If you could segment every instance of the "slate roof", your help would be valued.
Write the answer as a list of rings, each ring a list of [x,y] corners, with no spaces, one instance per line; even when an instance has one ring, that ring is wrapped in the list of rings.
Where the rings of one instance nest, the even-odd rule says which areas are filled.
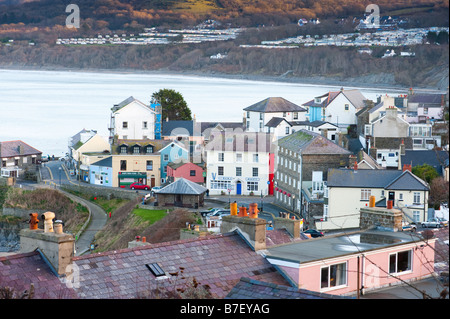
[[[226,132],[214,130],[210,133],[212,138],[206,145],[204,149],[206,151],[225,151],[256,152],[271,152],[272,146],[272,134],[261,132]]]
[[[443,168],[446,162],[449,158],[447,151],[423,150],[406,150],[404,155],[401,156],[401,161],[402,165],[405,164],[411,164],[413,167],[422,165],[427,164],[435,168],[437,172],[441,175],[443,174]]]
[[[266,230],[266,247],[282,244],[294,242],[306,239],[308,238],[304,237],[303,237],[295,239],[290,235],[286,229],[274,229],[270,230]]]
[[[199,195],[206,192],[207,190],[208,189],[198,184],[183,178],[179,178],[179,179],[172,183],[166,186],[158,191],[157,195],[162,194],[172,194],[193,195]]]
[[[284,278],[263,257],[251,250],[237,233],[229,233],[221,235],[209,236],[202,238],[183,240],[154,244],[127,249],[83,256],[73,258],[80,271],[80,288],[75,289],[80,298],[133,298],[146,293],[151,289],[164,287],[174,289],[173,279],[158,279],[147,269],[146,264],[157,262],[166,274],[178,272],[183,266],[185,278],[195,278],[200,285],[208,285],[213,298],[224,298],[242,277],[246,277],[278,284],[288,284]],[[178,277],[178,281],[181,285],[183,281]]]
[[[368,99],[363,96],[359,90],[356,89],[352,90],[342,90],[334,92],[329,92],[321,96],[316,97],[321,98],[327,97],[320,103],[315,103],[315,98],[301,105],[304,106],[323,107],[327,107],[339,94],[343,94],[355,107],[356,109],[360,109],[365,107],[364,101]]]
[[[167,136],[186,135],[193,136],[194,132],[194,121],[190,120],[169,120],[171,121],[166,121],[162,122],[162,136]]]
[[[20,140],[13,140],[15,141],[10,141],[0,142],[0,157],[3,158],[14,157],[19,156],[38,155],[43,153],[24,142]],[[20,152],[20,148],[22,148],[22,155]]]
[[[143,147],[150,145],[154,147],[154,153],[148,154],[139,154],[142,155],[157,155],[161,149],[173,142],[169,140],[155,140],[147,139],[143,140],[125,139],[117,139],[111,147],[111,153],[114,155],[121,155],[120,152],[120,147],[121,145],[125,145],[129,147],[136,145]],[[134,155],[131,153],[127,155]]]
[[[270,97],[247,107],[243,109],[246,111],[261,112],[265,113],[274,112],[302,112],[306,111],[306,109],[287,100],[281,97]]]
[[[328,187],[338,187],[361,188],[379,188],[397,190],[428,190],[427,184],[408,170],[403,171],[399,170],[358,170],[354,171],[353,169],[328,169],[328,178],[327,183]]]
[[[112,156],[109,157],[104,159],[103,159],[92,164],[90,165],[93,166],[110,167],[112,167]]]
[[[306,130],[300,130],[296,132],[289,135],[278,140],[278,146],[280,146],[296,152],[300,152],[300,150],[302,154],[335,154],[350,155],[351,152],[339,146],[321,135],[317,133]]]
[[[56,299],[77,298],[76,293],[72,290],[66,287],[52,271],[38,251],[34,251],[28,253],[8,255],[0,258],[0,287],[12,287],[16,293],[20,294],[26,290],[30,291],[30,285],[34,284],[34,299]]]
[[[265,126],[270,127],[277,127],[280,123],[284,121],[291,126],[293,125],[285,119],[284,118],[276,117],[272,117],[265,125]]]
[[[226,299],[355,299],[352,297],[346,297],[310,291],[287,286],[274,284],[246,278],[241,278],[239,282],[233,288],[225,298]]]
[[[420,107],[421,106],[430,107],[441,107],[442,103],[442,99],[446,96],[444,94],[440,94],[414,93],[416,94],[409,95],[408,98],[408,103],[418,103]]]
[[[135,101],[149,108],[149,106],[142,102],[136,99],[132,96],[130,96],[130,97],[124,100],[118,104],[116,104],[110,109],[114,112],[116,112],[127,105]]]

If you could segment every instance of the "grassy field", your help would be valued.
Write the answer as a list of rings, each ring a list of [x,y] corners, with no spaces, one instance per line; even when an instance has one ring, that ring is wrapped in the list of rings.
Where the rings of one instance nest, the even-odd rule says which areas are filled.
[[[149,222],[149,224],[153,224],[155,222],[164,218],[167,214],[166,210],[153,210],[137,208],[132,211],[132,213],[140,217],[145,221]]]

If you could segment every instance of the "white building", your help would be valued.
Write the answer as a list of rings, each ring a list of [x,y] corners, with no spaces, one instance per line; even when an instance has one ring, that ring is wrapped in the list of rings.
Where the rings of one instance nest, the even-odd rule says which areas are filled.
[[[211,140],[205,147],[206,161],[207,165],[206,174],[206,183],[211,195],[229,194],[232,195],[267,195],[269,192],[271,167],[273,171],[273,152],[271,152],[271,135],[266,133],[242,132],[234,132],[230,131],[222,132],[215,130],[211,133]]]
[[[287,122],[294,121],[305,121],[305,113],[306,109],[291,102],[281,97],[271,97],[266,99],[245,108],[244,118],[246,130],[252,132],[271,132],[269,127],[264,127],[268,122],[274,118],[278,118],[286,120]]]
[[[155,139],[155,134],[156,112],[150,106],[145,104],[131,96],[113,107],[112,109],[110,129],[110,138],[113,139],[116,135],[118,139],[129,139],[133,140],[150,139]]]

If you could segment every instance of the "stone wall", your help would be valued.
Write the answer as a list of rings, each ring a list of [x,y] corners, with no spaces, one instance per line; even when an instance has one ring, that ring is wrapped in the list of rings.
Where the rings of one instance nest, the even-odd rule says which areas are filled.
[[[367,229],[373,227],[378,227],[395,231],[402,231],[402,225],[403,215],[401,211],[397,209],[392,209],[373,207],[360,208],[360,229]]]
[[[17,217],[22,218],[29,218],[29,214],[32,213],[38,213],[39,217],[42,213],[44,213],[47,211],[45,210],[39,210],[33,209],[29,210],[27,209],[15,208],[3,207],[2,213],[1,211],[0,213],[3,215],[8,215]]]
[[[62,190],[78,192],[84,194],[92,196],[96,196],[108,198],[108,199],[113,198],[134,199],[137,197],[142,197],[142,195],[137,194],[136,191],[130,190],[125,190],[113,188],[105,187],[98,187],[83,183],[80,186],[71,184],[69,185],[63,185]]]
[[[248,243],[255,250],[266,249],[266,220],[264,219],[258,218],[240,217],[228,215],[229,216],[223,216],[220,230],[222,234],[223,233],[231,232],[237,230],[238,230]]]

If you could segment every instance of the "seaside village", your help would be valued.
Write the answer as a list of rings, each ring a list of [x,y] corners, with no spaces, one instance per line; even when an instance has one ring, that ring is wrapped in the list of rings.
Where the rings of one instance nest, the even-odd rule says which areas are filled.
[[[42,176],[52,161],[59,161],[70,180],[64,188],[83,189],[106,195],[139,197],[140,207],[166,209],[175,215],[180,208],[199,214],[198,222],[180,231],[180,239],[173,241],[151,243],[137,233],[125,249],[81,254],[73,249],[77,244],[75,236],[65,232],[56,213],[30,214],[30,220],[20,231],[20,250],[0,255],[0,287],[11,287],[19,292],[32,289],[34,298],[152,298],[152,292],[172,289],[180,268],[185,278],[195,278],[196,297],[207,296],[218,299],[357,299],[384,288],[407,283],[409,287],[423,279],[434,278],[441,297],[448,299],[448,204],[428,205],[432,190],[429,181],[412,173],[415,167],[429,165],[448,183],[449,179],[448,130],[444,115],[448,107],[448,94],[420,93],[410,89],[408,93],[394,96],[382,94],[374,101],[367,99],[359,90],[343,88],[314,96],[300,106],[281,97],[270,97],[242,107],[242,122],[200,122],[196,113],[190,121],[163,119],[160,105],[127,97],[112,106],[110,118],[103,119],[109,130],[109,136],[100,136],[94,128],[82,128],[69,139],[67,159],[50,159],[25,141],[2,141],[0,149],[2,182],[19,181],[23,174],[35,171],[39,182],[58,189],[58,183],[50,184]]]

